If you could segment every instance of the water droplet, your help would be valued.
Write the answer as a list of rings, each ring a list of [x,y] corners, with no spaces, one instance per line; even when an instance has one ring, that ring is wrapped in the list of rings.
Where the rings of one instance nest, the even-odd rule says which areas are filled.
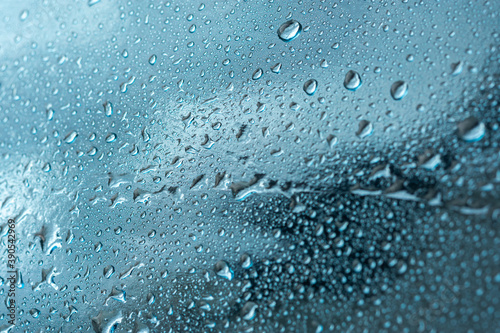
[[[153,54],[149,59],[149,63],[150,65],[154,65],[156,63],[157,57],[157,56]]]
[[[360,75],[356,72],[351,70],[346,74],[344,82],[344,87],[349,90],[353,91],[357,90],[360,87],[362,83]]]
[[[460,62],[453,63],[451,67],[452,69],[452,75],[458,75],[463,72],[464,63],[462,61],[458,61]]]
[[[334,146],[338,143],[338,139],[337,137],[333,135],[330,135],[327,137],[327,141],[330,148]]]
[[[219,260],[215,265],[214,270],[218,276],[222,277],[229,280],[232,280],[234,273],[226,262],[222,260]]]
[[[318,83],[316,80],[312,79],[306,81],[303,87],[303,89],[306,93],[307,94],[311,96],[315,93],[317,89]]]
[[[403,81],[398,81],[394,83],[393,83],[390,90],[392,98],[395,100],[400,100],[407,94],[408,90],[408,84]]]
[[[280,73],[282,66],[282,64],[280,63],[278,63],[272,67],[271,70],[272,72],[277,74]]]
[[[248,301],[243,307],[241,311],[243,319],[246,320],[251,320],[255,317],[256,313],[257,306],[254,302]]]
[[[282,24],[278,30],[278,35],[280,39],[286,42],[289,42],[294,39],[301,33],[302,29],[302,28],[301,24],[297,21],[293,20],[290,20]]]
[[[112,299],[122,303],[125,303],[126,301],[126,292],[115,287],[113,287],[111,292],[109,296],[106,298],[105,302],[106,306],[111,299]]]
[[[367,137],[371,135],[373,132],[373,127],[372,123],[366,120],[362,120],[359,124],[358,130],[356,134],[358,137],[362,139]]]
[[[64,139],[64,141],[68,144],[69,144],[73,143],[78,135],[79,134],[75,131],[70,131],[72,132],[68,133]]]
[[[42,170],[45,172],[50,172],[51,170],[51,164],[47,162],[43,167]]]
[[[25,21],[29,15],[29,11],[28,10],[24,10],[20,13],[20,17],[19,17],[21,21]]]
[[[104,277],[108,279],[114,274],[115,270],[115,269],[112,265],[108,265],[103,269],[103,273]]]
[[[39,310],[35,308],[34,308],[29,311],[32,317],[35,318],[39,317],[40,313],[40,310]]]
[[[396,265],[398,275],[399,274],[404,274],[407,270],[407,264],[403,261],[401,260],[400,259]]]
[[[247,269],[251,267],[253,263],[252,262],[250,255],[246,254],[241,255],[240,259],[240,263],[242,268]]]
[[[101,310],[96,317],[91,318],[92,326],[95,332],[104,333],[113,333],[117,327],[119,323],[120,323],[125,319],[121,310],[105,311]]]
[[[104,106],[105,114],[106,116],[110,117],[113,113],[113,104],[111,102],[107,102],[102,106]]]
[[[253,80],[257,80],[261,78],[263,74],[263,70],[260,68],[259,68],[253,73],[252,78]]]
[[[480,141],[484,137],[486,129],[484,123],[480,121],[474,117],[469,117],[463,121],[458,124],[458,132],[461,139],[467,142],[473,142]]]
[[[109,143],[110,143],[116,140],[117,136],[115,133],[110,133],[106,138],[106,142]]]
[[[46,111],[47,120],[49,121],[53,119],[54,115],[54,110],[52,108],[48,108]]]
[[[266,104],[262,103],[258,103],[256,112],[258,113],[263,112],[264,112],[266,108]]]

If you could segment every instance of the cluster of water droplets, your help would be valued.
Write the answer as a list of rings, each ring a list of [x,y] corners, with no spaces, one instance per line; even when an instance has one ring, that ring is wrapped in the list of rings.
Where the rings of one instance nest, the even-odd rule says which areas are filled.
[[[495,331],[500,283],[497,222],[500,217],[499,101],[498,6],[495,2],[362,2],[206,1],[202,3],[79,1],[1,3],[3,36],[0,45],[0,246],[8,245],[8,218],[16,219],[18,258],[16,262],[16,326],[9,323],[3,306],[9,303],[6,257],[1,259],[0,282],[0,332],[76,331],[111,332],[336,332]]]

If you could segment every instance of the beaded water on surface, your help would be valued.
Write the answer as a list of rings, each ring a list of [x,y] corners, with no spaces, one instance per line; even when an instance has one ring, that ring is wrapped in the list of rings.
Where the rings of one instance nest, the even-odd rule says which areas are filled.
[[[0,1],[0,319],[0,332],[141,332],[499,332],[500,316],[500,126],[500,2],[494,1],[231,0],[224,1],[130,0],[4,0]]]

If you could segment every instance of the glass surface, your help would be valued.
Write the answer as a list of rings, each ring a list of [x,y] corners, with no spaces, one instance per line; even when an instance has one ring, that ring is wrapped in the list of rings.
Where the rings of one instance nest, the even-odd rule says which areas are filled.
[[[136,0],[1,0],[0,9],[0,333],[31,332],[316,332],[500,332],[500,29],[500,2],[494,1],[233,0],[221,1]]]

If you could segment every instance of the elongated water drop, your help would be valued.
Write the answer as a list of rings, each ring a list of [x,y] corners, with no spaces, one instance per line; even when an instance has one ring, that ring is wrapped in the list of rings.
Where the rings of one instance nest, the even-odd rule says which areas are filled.
[[[372,123],[366,120],[362,120],[359,124],[358,130],[356,134],[358,137],[362,139],[367,137],[371,135],[373,132],[373,127]]]
[[[64,139],[64,141],[68,144],[69,144],[73,143],[78,135],[79,134],[75,131],[70,131],[72,132],[68,133]]]
[[[263,70],[260,68],[258,68],[253,74],[252,78],[253,80],[257,80],[261,78],[263,74]]]

